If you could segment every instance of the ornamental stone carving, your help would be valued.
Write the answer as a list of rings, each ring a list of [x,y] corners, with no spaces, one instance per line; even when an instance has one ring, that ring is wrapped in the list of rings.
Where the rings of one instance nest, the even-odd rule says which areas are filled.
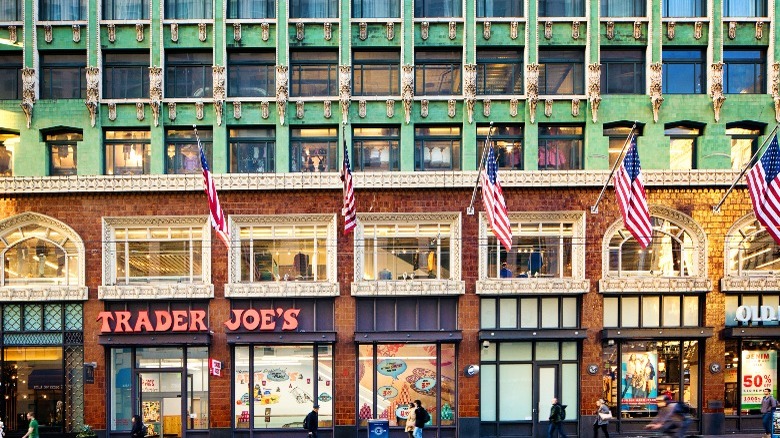
[[[609,41],[613,39],[615,35],[614,30],[615,29],[615,25],[614,21],[607,21],[606,24],[606,37]]]
[[[185,299],[189,300],[200,299],[209,299],[214,297],[214,289],[211,284],[193,283],[191,284],[179,283],[173,284],[147,285],[106,285],[98,286],[98,296],[101,300],[124,301],[145,301],[167,299]]]
[[[676,23],[675,21],[671,21],[667,23],[667,37],[669,40],[673,40],[676,34]]]
[[[426,118],[428,117],[429,111],[429,102],[426,98],[421,101],[421,117]]]
[[[386,100],[386,114],[387,118],[393,118],[394,116],[394,108],[395,104],[394,100],[390,99]]]
[[[224,107],[224,100],[215,100],[213,104],[214,106],[215,111],[215,115],[217,119],[218,126],[222,126],[222,118]]]
[[[196,119],[199,120],[203,120],[204,116],[204,105],[203,101],[196,101],[195,103],[196,115]]]
[[[571,102],[571,113],[573,117],[578,117],[580,114],[580,99],[576,98],[573,98]]]
[[[300,100],[299,100],[297,101],[296,102],[296,117],[299,119],[303,119],[305,111],[304,110],[304,101]]]
[[[776,121],[780,124],[780,62],[775,62],[772,64],[771,79],[771,93],[774,103],[776,117]]]
[[[137,102],[136,105],[136,116],[138,121],[143,121],[145,118],[145,106],[143,102]]]
[[[763,28],[764,24],[763,21],[757,21],[755,24],[755,37],[757,40],[761,40],[763,36]]]
[[[591,109],[593,123],[597,123],[597,115],[601,100],[600,93],[600,83],[601,79],[600,70],[600,63],[588,64],[587,89],[587,96]]]
[[[242,117],[242,102],[238,101],[234,101],[233,103],[232,101],[233,107],[233,118],[237,120],[241,119]]]
[[[658,115],[661,105],[665,99],[662,96],[662,63],[654,63],[650,65],[650,95],[653,114],[654,122],[658,123]]]
[[[365,22],[360,22],[359,25],[359,39],[364,42],[367,38],[367,23]]]
[[[693,35],[696,40],[698,40],[702,38],[703,28],[703,23],[700,21],[696,21],[694,24],[694,35]]]
[[[44,39],[46,43],[51,43],[53,39],[52,30],[52,26],[47,24],[47,25],[42,26],[44,27]]]
[[[514,40],[517,39],[518,35],[518,30],[519,24],[517,21],[513,21],[511,22],[510,23],[510,39]]]
[[[107,27],[108,39],[110,43],[114,43],[116,40],[116,28],[115,24],[111,23],[107,25]]]
[[[736,38],[736,31],[737,23],[733,21],[730,21],[728,25],[728,38],[732,40]]]
[[[720,111],[723,104],[726,99],[723,92],[723,69],[724,63],[721,62],[711,64],[711,73],[712,81],[710,94],[711,94],[713,102],[714,116],[715,121],[719,123],[720,115]]]
[[[549,98],[545,100],[544,105],[544,112],[545,116],[549,118],[550,117],[552,116],[553,104],[553,99]]]
[[[572,39],[577,40],[580,36],[580,21],[576,20],[572,22]]]
[[[149,67],[150,81],[150,94],[149,92],[150,105],[152,109],[154,122],[155,126],[159,126],[160,110],[162,99],[162,71],[161,67]]]
[[[199,41],[204,42],[206,41],[207,37],[207,24],[205,23],[199,23],[198,25],[199,37]]]
[[[179,37],[178,32],[178,23],[171,23],[170,26],[171,41],[174,42],[178,42]]]
[[[143,42],[144,38],[144,24],[140,23],[139,23],[135,25],[136,29],[136,38],[137,42]]]
[[[108,117],[110,121],[115,121],[117,116],[116,113],[116,103],[109,103],[108,106]]]
[[[99,99],[99,93],[100,71],[98,67],[86,67],[87,97],[85,103],[90,115],[91,126],[95,128],[96,120],[96,116]]]
[[[72,38],[74,43],[79,43],[81,40],[81,27],[79,24],[76,24],[72,25]]]
[[[27,128],[30,128],[34,104],[36,100],[36,71],[32,68],[22,68],[22,84],[23,86],[22,101],[20,105],[25,115]]]
[[[240,22],[235,22],[237,23],[233,23],[233,35],[234,41],[239,42],[241,41],[242,37],[242,26]]]
[[[476,64],[464,64],[464,103],[470,125],[473,121],[474,107],[476,101],[477,87],[476,83],[477,77]]]
[[[365,118],[367,114],[367,104],[366,100],[359,100],[358,105],[358,114],[360,118]]]
[[[349,110],[351,95],[350,97],[351,83],[351,65],[341,65],[339,68],[339,100],[342,116],[342,121],[345,125],[349,119]]]
[[[483,22],[483,38],[486,40],[490,40],[491,36],[491,26],[492,28],[491,22],[487,21]]]
[[[538,100],[538,90],[539,68],[539,64],[528,64],[526,67],[526,92],[530,113],[530,120],[532,124],[535,122],[535,112]]]
[[[332,116],[332,103],[330,100],[326,100],[322,103],[324,104],[323,109],[323,116],[329,120]]]
[[[299,41],[303,41],[303,40],[305,36],[305,27],[303,22],[299,22],[297,23],[296,24],[296,39]]]
[[[518,99],[514,98],[510,99],[509,113],[511,117],[516,117],[518,113]]]
[[[427,21],[423,21],[420,26],[421,26],[421,39],[423,40],[427,40],[429,36],[429,24]]]
[[[177,106],[176,102],[168,102],[168,116],[171,121],[175,121],[177,116]]]
[[[261,101],[260,105],[260,109],[261,117],[264,120],[269,118],[270,116],[270,112],[269,107],[270,105],[268,101]]]
[[[323,26],[323,32],[324,40],[327,41],[331,41],[332,39],[332,23],[328,22],[325,22]]]
[[[394,39],[395,32],[394,27],[394,23],[392,22],[387,22],[386,25],[386,37],[388,41],[390,41]]]
[[[489,99],[484,99],[483,102],[483,116],[487,118],[488,117],[490,117],[491,111],[491,100]]]
[[[454,40],[456,37],[457,27],[457,23],[453,21],[449,22],[449,35],[448,35],[450,40]]]
[[[552,31],[552,21],[547,21],[545,22],[544,27],[544,35],[545,39],[551,39],[553,34]]]
[[[270,24],[266,22],[264,22],[260,24],[261,30],[261,37],[262,41],[267,42],[269,39],[270,35]]]
[[[455,99],[449,99],[448,102],[448,115],[450,118],[454,118],[456,114],[456,103]]]
[[[633,35],[636,41],[642,37],[642,25],[641,21],[635,21],[634,24]]]
[[[18,39],[17,32],[17,26],[13,25],[9,25],[11,26],[8,26],[9,37],[9,41],[13,44],[17,43]]]
[[[277,112],[280,120],[280,124],[284,125],[285,119],[286,105],[289,97],[288,90],[288,66],[278,65],[276,67],[276,94]]]
[[[411,115],[413,96],[414,98],[414,66],[407,64],[402,66],[401,87],[401,96],[404,108],[405,116],[405,123],[409,125]]]
[[[223,66],[216,65],[212,67],[212,86],[215,112],[218,126],[221,126],[224,104],[226,97],[225,72],[225,67]]]

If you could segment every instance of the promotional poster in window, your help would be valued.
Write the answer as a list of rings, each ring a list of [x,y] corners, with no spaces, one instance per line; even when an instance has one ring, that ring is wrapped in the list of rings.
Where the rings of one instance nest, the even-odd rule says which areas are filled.
[[[764,389],[770,389],[773,395],[776,395],[777,353],[775,350],[743,350],[741,355],[742,369],[742,391],[741,408],[743,411],[760,410]]]
[[[631,352],[633,353],[623,353],[621,366],[623,379],[620,399],[624,409],[644,409],[643,405],[647,405],[646,409],[655,411],[657,407],[656,403],[658,394],[658,358],[656,352]]]

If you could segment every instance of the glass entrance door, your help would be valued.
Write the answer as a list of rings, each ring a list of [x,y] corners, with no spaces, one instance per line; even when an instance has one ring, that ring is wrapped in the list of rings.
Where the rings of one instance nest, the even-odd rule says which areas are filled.
[[[148,428],[148,436],[168,438],[181,438],[183,429],[182,400],[182,372],[142,372],[138,374],[139,390],[139,404],[138,411]]]
[[[535,398],[534,403],[535,407],[534,430],[534,436],[538,438],[546,438],[549,424],[549,415],[552,404],[552,399],[560,396],[558,389],[558,365],[541,365],[535,367],[535,392]]]

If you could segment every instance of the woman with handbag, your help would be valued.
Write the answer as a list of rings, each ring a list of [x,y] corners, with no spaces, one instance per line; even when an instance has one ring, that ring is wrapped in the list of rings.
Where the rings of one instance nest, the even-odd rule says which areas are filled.
[[[612,415],[610,409],[605,403],[603,399],[599,398],[596,403],[597,405],[596,418],[593,425],[593,438],[597,438],[599,428],[601,428],[605,438],[609,438],[608,428],[609,420],[612,419]]]

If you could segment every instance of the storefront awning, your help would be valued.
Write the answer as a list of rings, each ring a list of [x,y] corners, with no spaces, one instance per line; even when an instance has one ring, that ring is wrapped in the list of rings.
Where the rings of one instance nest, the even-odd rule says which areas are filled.
[[[147,334],[109,334],[97,336],[99,345],[116,346],[124,346],[143,345],[158,346],[181,345],[200,345],[202,346],[211,344],[211,334],[207,333],[161,333]]]
[[[724,329],[724,338],[775,338],[780,337],[780,326],[774,326],[772,327],[769,326],[765,327],[733,327]]]
[[[611,339],[640,339],[653,340],[676,339],[701,339],[713,337],[713,328],[709,327],[689,327],[687,328],[631,328],[627,329],[623,328],[615,328],[603,329],[601,333],[602,340]]]
[[[355,332],[355,342],[359,343],[374,342],[458,342],[462,340],[462,332],[458,330],[452,330],[448,331],[404,331],[382,332]]]
[[[227,333],[227,344],[234,344],[302,344],[325,343],[336,343],[336,332],[331,332],[317,331],[315,332],[237,332]]]
[[[587,334],[585,329],[535,329],[531,330],[481,330],[479,333],[479,341],[522,341],[545,340],[577,340],[586,338]]]

